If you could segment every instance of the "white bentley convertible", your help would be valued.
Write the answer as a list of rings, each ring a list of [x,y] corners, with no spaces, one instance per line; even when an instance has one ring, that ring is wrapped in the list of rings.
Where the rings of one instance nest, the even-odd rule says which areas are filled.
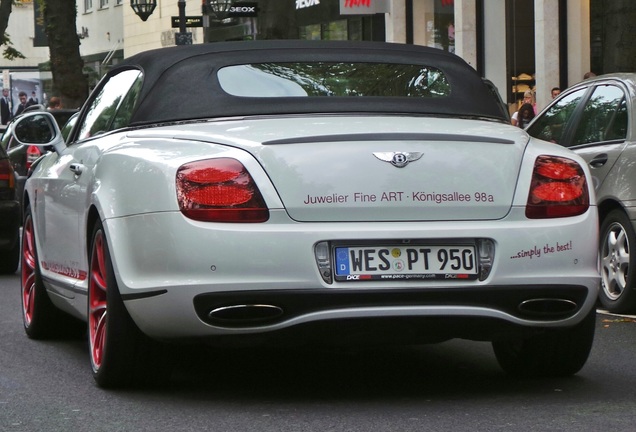
[[[580,157],[559,146],[530,138],[523,130],[509,125],[501,100],[470,66],[456,56],[435,49],[381,43],[287,41],[254,41],[173,47],[139,54],[108,72],[88,99],[65,142],[50,113],[30,113],[16,123],[13,133],[20,142],[52,149],[34,165],[25,186],[22,264],[22,305],[26,334],[33,339],[52,337],[66,329],[66,315],[87,323],[92,373],[99,386],[110,387],[144,382],[162,373],[162,347],[171,341],[222,345],[241,343],[270,344],[430,343],[456,338],[491,341],[501,367],[514,375],[566,375],[576,373],[585,364],[593,341],[599,278],[597,251],[598,219],[588,168]]]

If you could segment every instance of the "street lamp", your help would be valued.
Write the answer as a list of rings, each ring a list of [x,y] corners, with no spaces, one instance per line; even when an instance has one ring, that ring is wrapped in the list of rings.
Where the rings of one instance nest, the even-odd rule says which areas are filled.
[[[216,19],[220,21],[224,20],[227,16],[229,12],[233,2],[233,0],[207,0],[209,9],[216,18]]]
[[[131,6],[136,15],[137,15],[143,20],[141,21],[146,21],[153,12],[157,5],[157,0],[130,0]]]

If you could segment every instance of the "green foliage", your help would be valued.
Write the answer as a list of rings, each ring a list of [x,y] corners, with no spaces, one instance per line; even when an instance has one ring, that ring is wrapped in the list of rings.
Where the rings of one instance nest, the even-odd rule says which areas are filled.
[[[6,46],[6,47],[3,53],[3,57],[9,60],[21,59],[25,59],[26,57],[20,52],[11,46]]]
[[[5,49],[3,53],[3,57],[9,60],[22,59],[27,58],[20,52],[12,47],[12,43],[8,34],[4,32],[4,36],[0,40],[0,46],[5,46]]]
[[[84,65],[82,69],[84,75],[87,77],[89,82],[98,82],[101,77],[99,73],[93,68],[89,66]]]

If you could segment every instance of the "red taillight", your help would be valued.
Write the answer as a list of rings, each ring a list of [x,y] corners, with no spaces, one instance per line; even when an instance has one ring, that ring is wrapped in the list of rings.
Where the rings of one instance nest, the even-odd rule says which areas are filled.
[[[551,218],[575,216],[585,213],[589,207],[589,197],[587,181],[581,166],[573,160],[561,157],[543,155],[538,157],[535,163],[526,209],[526,216],[531,219]]]
[[[27,147],[26,156],[26,168],[28,169],[31,167],[32,163],[36,161],[41,155],[41,151],[40,150],[37,146],[32,146],[32,145]]]
[[[194,162],[182,166],[178,169],[176,178],[177,198],[181,212],[187,217],[196,220],[212,222],[263,222],[269,219],[269,211],[254,181],[243,165],[237,160],[229,158],[219,158]]]

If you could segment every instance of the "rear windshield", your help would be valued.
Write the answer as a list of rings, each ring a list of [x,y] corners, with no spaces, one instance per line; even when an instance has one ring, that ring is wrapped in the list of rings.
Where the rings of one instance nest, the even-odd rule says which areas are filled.
[[[242,97],[295,97],[346,96],[383,97],[435,98],[448,96],[451,90],[449,82],[440,70],[421,65],[384,63],[317,62],[313,63],[263,63],[227,66],[218,70],[218,78],[222,89],[230,95]]]

